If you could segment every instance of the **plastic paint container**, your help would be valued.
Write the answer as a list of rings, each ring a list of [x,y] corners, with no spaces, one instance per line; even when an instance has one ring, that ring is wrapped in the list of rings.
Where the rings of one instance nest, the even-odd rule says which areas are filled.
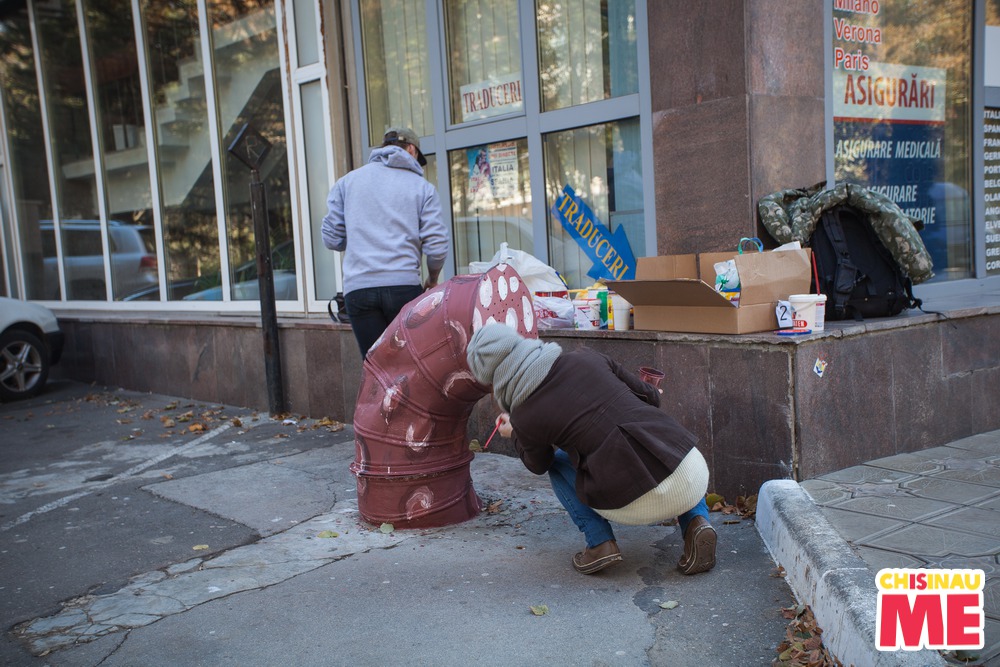
[[[794,330],[808,329],[814,332],[823,331],[825,320],[825,308],[827,297],[823,294],[798,294],[789,296],[788,300],[793,310]]]

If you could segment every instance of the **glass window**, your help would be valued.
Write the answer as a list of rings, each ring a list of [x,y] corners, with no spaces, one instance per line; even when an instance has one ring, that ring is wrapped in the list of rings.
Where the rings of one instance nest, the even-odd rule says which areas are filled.
[[[835,177],[838,182],[856,182],[889,196],[908,214],[924,221],[922,237],[934,261],[935,281],[970,277],[972,269],[971,166],[971,112],[970,108],[972,0],[934,0],[919,4],[898,0],[884,0],[879,3],[862,4],[869,12],[853,11],[854,3],[835,2],[833,10]]]
[[[453,221],[454,252],[457,273],[467,273],[469,262],[490,260],[505,240],[513,248],[533,252],[529,166],[527,140],[520,139],[449,151],[449,160]]]
[[[75,4],[72,0],[48,3],[43,11],[37,11],[38,36],[40,47],[43,80],[45,87],[50,136],[55,163],[53,167],[60,218],[64,223],[61,229],[63,262],[68,300],[103,300],[107,299],[104,257],[100,242],[100,228],[94,158],[79,32]],[[72,233],[76,224],[93,229],[97,233],[89,236]],[[98,253],[93,253],[93,244],[77,242],[94,236],[98,239]]]
[[[9,151],[7,162],[13,186],[10,195],[17,221],[25,291],[24,298],[36,300],[55,300],[61,297],[56,262],[54,229],[51,223],[52,209],[45,152],[40,149],[44,143],[36,70],[27,10],[23,8],[8,13],[0,24],[0,72],[3,81],[0,89],[3,99]],[[43,219],[49,221],[47,225],[42,224]]]
[[[316,25],[316,0],[293,0],[294,10],[298,66],[302,67],[319,62],[319,54],[318,33]]]
[[[543,112],[635,93],[638,89],[635,0],[608,1],[602,0],[561,0],[557,2],[538,0],[536,6],[540,85]]]
[[[326,201],[331,182],[327,166],[327,145],[323,109],[323,89],[320,81],[313,81],[300,86],[304,161],[306,170],[305,181],[308,192],[308,219],[312,224],[307,225],[311,233],[314,264],[315,295],[317,299],[328,300],[334,297],[339,288],[336,277],[337,254],[325,248],[322,239],[322,226],[320,222],[327,213]]]
[[[518,8],[517,0],[449,0],[444,4],[448,49],[451,119],[455,124],[522,111],[523,107]]]
[[[551,209],[562,197],[566,185],[594,212],[596,220],[607,227],[609,236],[623,227],[628,247],[616,247],[619,256],[628,256],[627,249],[636,257],[645,255],[645,227],[643,206],[641,153],[638,117],[621,121],[548,134],[543,138],[547,197],[549,245],[549,264],[560,272],[571,288],[582,288],[594,283],[594,277],[588,275],[597,260],[583,249],[586,242],[592,250],[597,238],[595,234],[578,239],[566,231],[561,223],[551,215]]]
[[[84,0],[88,43],[91,53],[104,181],[109,222],[109,238],[113,292],[114,299],[135,298],[159,299],[156,248],[143,240],[153,235],[153,221],[145,122],[132,13],[130,0]]]
[[[216,94],[223,161],[232,298],[259,300],[259,292],[256,267],[256,250],[250,196],[250,172],[247,166],[226,150],[246,124],[271,146],[258,170],[265,187],[276,300],[297,299],[297,285],[282,93],[274,6],[272,0],[254,0],[235,4],[227,0],[211,0],[209,4],[216,82]],[[216,291],[203,294],[206,299],[220,299],[222,294]]]
[[[414,130],[419,137],[433,134],[429,62],[427,41],[425,0],[361,0],[360,5],[363,56],[370,145],[380,146],[386,129],[395,126],[406,126]]]
[[[196,0],[152,0],[144,4],[144,16],[153,97],[152,106],[157,139],[157,162],[163,217],[164,256],[169,299],[179,299],[190,293],[219,284],[220,255],[211,152],[197,5]]]

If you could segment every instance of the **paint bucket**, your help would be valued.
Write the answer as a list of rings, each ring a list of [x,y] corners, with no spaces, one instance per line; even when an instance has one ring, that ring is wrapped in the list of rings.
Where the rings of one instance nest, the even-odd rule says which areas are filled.
[[[648,367],[640,367],[638,370],[639,376],[643,381],[658,388],[665,375],[662,371]]]
[[[508,325],[526,337],[537,338],[531,293],[510,265],[500,264],[483,273],[457,276],[407,303],[365,357],[354,418],[356,456],[350,467],[357,480],[359,514],[373,524],[390,523],[398,529],[444,526],[466,521],[481,512],[480,501],[473,489],[469,466],[474,456],[468,447],[467,421],[477,401],[491,390],[475,381],[466,360],[468,342],[475,330],[492,321]]]
[[[814,332],[823,331],[825,324],[825,308],[827,297],[823,294],[797,294],[789,296],[788,300],[793,312],[793,330],[810,330]]]
[[[613,324],[614,330],[630,330],[630,314],[631,304],[622,297],[616,294],[611,294],[613,317]]]
[[[600,301],[595,298],[579,298],[572,301],[575,312],[575,328],[580,329],[600,329]]]

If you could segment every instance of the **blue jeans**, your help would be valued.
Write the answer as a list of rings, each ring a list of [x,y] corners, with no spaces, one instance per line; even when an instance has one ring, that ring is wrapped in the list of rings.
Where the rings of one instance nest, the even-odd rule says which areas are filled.
[[[576,473],[567,454],[561,450],[556,450],[554,461],[548,472],[553,489],[557,497],[581,532],[585,535],[587,547],[594,547],[606,541],[614,539],[614,534],[610,523],[581,501],[576,494],[575,485]],[[690,522],[697,516],[703,516],[707,521],[709,512],[706,501],[703,497],[696,506],[678,517],[682,537]]]
[[[363,358],[406,304],[420,296],[424,290],[420,285],[401,285],[358,289],[345,294],[345,306],[355,336]]]

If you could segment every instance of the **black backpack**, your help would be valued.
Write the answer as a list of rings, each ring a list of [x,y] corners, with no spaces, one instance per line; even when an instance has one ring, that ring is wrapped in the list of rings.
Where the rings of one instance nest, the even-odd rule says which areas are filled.
[[[865,212],[848,205],[841,204],[823,212],[810,241],[817,271],[817,289],[827,296],[825,319],[840,320],[852,317],[858,321],[866,317],[884,317],[897,315],[905,309],[919,307],[922,303],[913,296],[912,283],[877,236]]]

